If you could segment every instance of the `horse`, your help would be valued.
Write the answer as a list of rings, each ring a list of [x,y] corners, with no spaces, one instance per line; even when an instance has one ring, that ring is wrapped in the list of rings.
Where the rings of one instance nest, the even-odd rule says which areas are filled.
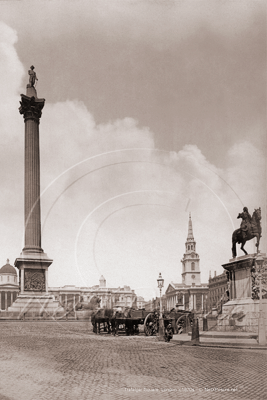
[[[241,242],[241,246],[240,248],[246,255],[248,254],[246,250],[244,248],[245,243],[255,237],[257,238],[257,242],[256,245],[257,249],[257,253],[258,253],[261,234],[261,227],[260,223],[261,217],[261,208],[259,208],[254,210],[251,220],[250,225],[250,230],[247,231],[246,237],[243,236],[242,231],[240,228],[234,231],[232,235],[232,254],[233,258],[236,258],[236,243],[240,244]],[[242,214],[239,214],[237,218],[242,218]]]
[[[100,325],[102,322],[104,331],[108,331],[110,334],[112,330],[112,326],[114,311],[113,309],[106,309],[102,308],[93,312],[91,316],[91,322],[93,326],[93,332],[97,334],[99,333],[100,335],[101,325]]]
[[[111,318],[110,320],[113,336],[118,336],[119,325],[124,325],[126,334],[128,335],[135,334],[133,333],[138,331],[132,319],[131,318],[131,313],[132,309],[128,307],[124,308],[126,309],[120,311],[115,309]]]
[[[91,322],[93,326],[93,332],[100,335],[101,328],[101,324],[103,324],[103,330],[109,333],[113,333],[114,336],[118,336],[119,325],[124,323],[126,334],[128,335],[138,331],[138,330],[133,321],[130,319],[131,315],[131,308],[126,308],[120,311],[117,309],[106,309],[102,308],[92,313],[91,318]]]

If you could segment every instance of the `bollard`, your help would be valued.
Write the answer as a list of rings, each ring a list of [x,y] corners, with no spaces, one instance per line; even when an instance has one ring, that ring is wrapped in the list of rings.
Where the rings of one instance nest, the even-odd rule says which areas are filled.
[[[203,331],[208,331],[208,321],[206,317],[203,317]]]
[[[193,320],[192,332],[191,341],[194,341],[195,343],[199,343],[199,329],[198,320],[199,319],[195,318]]]

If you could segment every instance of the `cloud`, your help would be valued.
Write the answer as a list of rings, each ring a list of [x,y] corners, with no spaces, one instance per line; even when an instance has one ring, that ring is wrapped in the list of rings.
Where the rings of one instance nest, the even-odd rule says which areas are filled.
[[[245,142],[237,143],[230,148],[228,152],[228,160],[229,166],[227,170],[227,180],[234,185],[237,192],[242,193],[243,198],[242,200],[244,204],[253,207],[253,202],[255,207],[257,202],[260,203],[263,199],[264,190],[266,179],[265,173],[266,163],[266,148],[262,147],[260,150],[254,146],[248,141],[243,141]]]
[[[11,24],[20,17],[19,25],[29,24],[30,20],[32,31],[39,33],[33,36],[31,40],[60,37],[63,33],[70,37],[79,30],[81,36],[87,31],[88,26],[98,35],[106,37],[110,41],[127,38],[132,40],[153,42],[154,46],[167,46],[179,36],[182,41],[186,35],[191,35],[202,26],[207,26],[223,35],[241,32],[246,29],[263,13],[265,5],[264,1],[250,2],[239,2],[233,1],[215,2],[211,0],[191,1],[171,1],[157,2],[148,0],[144,1],[120,0],[107,1],[88,0],[80,0],[78,5],[74,2],[67,2],[63,1],[38,3],[29,1],[27,5],[23,4],[1,4],[2,14],[7,22]]]
[[[17,131],[18,113],[15,118],[11,118],[11,114],[13,117],[14,103],[17,107],[18,102],[15,102],[17,98],[23,75],[24,75],[24,69],[22,64],[18,57],[17,53],[14,46],[17,41],[17,35],[16,31],[0,21],[0,56],[1,60],[0,67],[0,85],[2,95],[0,99],[1,115],[1,128],[2,126],[1,143],[2,146],[9,142],[16,137]]]

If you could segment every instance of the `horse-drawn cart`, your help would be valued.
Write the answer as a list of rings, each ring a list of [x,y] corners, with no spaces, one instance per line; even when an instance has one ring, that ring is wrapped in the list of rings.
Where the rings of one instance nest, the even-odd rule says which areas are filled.
[[[93,326],[93,331],[97,334],[104,332],[112,333],[116,335],[120,332],[126,333],[126,335],[133,335],[139,333],[139,325],[144,325],[144,332],[146,336],[156,335],[159,330],[159,312],[157,311],[135,310],[127,307],[124,311],[120,311],[111,309],[100,309],[94,312],[91,317],[91,321]],[[179,333],[186,332],[191,325],[193,320],[193,313],[188,311],[178,310],[174,311],[166,312],[163,314],[164,328],[170,330],[170,326],[173,333]]]
[[[91,317],[91,321],[93,326],[93,331],[97,334],[104,332],[113,333],[115,336],[120,331],[125,333],[128,335],[139,334],[139,325],[144,324],[145,316],[150,313],[143,310],[135,310],[130,308],[126,308],[122,311],[115,309],[106,309],[102,308],[94,312]]]

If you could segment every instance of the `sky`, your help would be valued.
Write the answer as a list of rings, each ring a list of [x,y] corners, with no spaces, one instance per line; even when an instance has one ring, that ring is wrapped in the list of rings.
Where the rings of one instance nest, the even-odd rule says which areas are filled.
[[[21,92],[26,94],[29,66],[34,65],[38,80],[36,87],[38,97],[46,100],[40,124],[42,235],[42,248],[54,262],[49,268],[49,286],[90,286],[98,284],[100,276],[104,275],[108,288],[128,285],[147,300],[158,295],[157,280],[160,271],[167,287],[170,282],[181,283],[181,262],[185,249],[189,215],[191,211],[197,253],[200,257],[201,282],[208,283],[209,271],[223,273],[222,265],[231,259],[231,233],[241,225],[237,216],[246,205],[252,215],[255,208],[261,207],[263,229],[260,250],[266,253],[266,177],[266,7],[264,1],[164,0],[117,0],[35,1],[0,1],[0,127],[1,161],[0,175],[1,189],[0,259],[3,266],[8,257],[12,265],[24,246],[23,232],[24,214],[24,121],[18,111]],[[255,241],[251,240],[245,247],[250,254],[255,252]]]

